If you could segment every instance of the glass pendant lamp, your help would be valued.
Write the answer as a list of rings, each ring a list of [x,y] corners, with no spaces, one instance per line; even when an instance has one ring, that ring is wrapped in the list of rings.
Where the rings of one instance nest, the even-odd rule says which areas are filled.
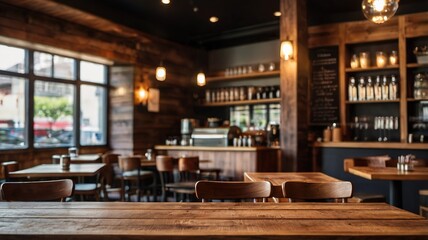
[[[362,10],[366,18],[371,21],[375,23],[380,24],[385,22],[391,18],[396,12],[398,8],[398,4],[399,0],[363,0],[362,3]]]

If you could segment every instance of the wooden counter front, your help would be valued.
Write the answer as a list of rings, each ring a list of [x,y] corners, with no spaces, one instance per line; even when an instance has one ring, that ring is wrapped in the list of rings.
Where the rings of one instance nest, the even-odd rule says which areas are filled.
[[[199,164],[201,168],[218,168],[222,169],[221,176],[235,180],[244,180],[244,172],[278,172],[281,168],[280,159],[279,155],[280,151],[278,148],[262,147],[210,147],[188,146],[168,146],[160,145],[154,147],[158,155],[162,154],[174,157],[187,156],[199,156],[200,160],[210,160]]]

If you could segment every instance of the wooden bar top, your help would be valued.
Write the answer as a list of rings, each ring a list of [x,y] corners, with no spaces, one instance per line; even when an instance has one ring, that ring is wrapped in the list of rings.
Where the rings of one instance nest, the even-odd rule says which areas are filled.
[[[418,215],[393,207],[384,203],[351,204],[327,203],[290,203],[286,204],[264,203],[141,203],[106,202],[53,203],[38,203],[0,202],[0,239],[4,240],[29,238],[34,239],[131,239],[226,239],[317,239],[321,237],[325,239],[366,239],[370,237],[376,237],[380,239],[428,239],[428,221]]]
[[[220,147],[200,146],[183,146],[159,145],[154,146],[155,150],[176,150],[197,151],[258,151],[275,150],[280,149],[277,147],[235,147],[231,146],[225,147]]]

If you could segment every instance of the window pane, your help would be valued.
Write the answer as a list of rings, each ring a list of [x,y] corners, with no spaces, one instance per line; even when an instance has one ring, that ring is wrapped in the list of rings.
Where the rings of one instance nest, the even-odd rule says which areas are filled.
[[[75,86],[68,84],[58,83],[43,81],[35,81],[34,106],[34,145],[37,147],[52,147],[69,146],[74,145],[73,118],[74,94]]]
[[[280,124],[280,104],[270,104],[269,107],[269,122],[274,122],[278,124]]]
[[[267,109],[266,105],[254,105],[253,110],[253,123],[256,131],[257,130],[265,130],[265,128],[267,124]]]
[[[80,139],[80,145],[99,145],[106,144],[106,102],[105,104],[106,89],[103,87],[99,87],[88,85],[81,85],[81,103],[80,110],[81,114]]]
[[[250,125],[250,121],[249,106],[235,106],[230,109],[230,119],[231,125],[237,126],[241,128],[242,131],[246,131],[247,130],[249,125]]]
[[[0,149],[24,148],[28,144],[26,124],[26,91],[27,81],[26,79],[1,75],[0,78]]]
[[[54,78],[71,79],[75,79],[75,60],[71,58],[68,58],[55,55],[54,58]]]
[[[26,71],[26,63],[25,65],[26,59],[26,50],[19,48],[11,47],[3,45],[0,45],[0,70],[15,72],[21,73],[25,73]]]
[[[38,52],[34,52],[34,74],[40,76],[52,77],[52,55],[50,54]]]
[[[92,63],[91,62],[81,61],[80,64],[80,76],[81,80],[98,83],[105,83],[106,81],[106,68],[104,65]]]

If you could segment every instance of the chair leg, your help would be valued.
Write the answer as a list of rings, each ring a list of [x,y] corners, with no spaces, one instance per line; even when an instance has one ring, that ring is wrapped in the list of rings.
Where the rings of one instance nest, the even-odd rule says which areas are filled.
[[[120,190],[121,197],[121,201],[123,201],[124,203],[125,199],[125,184],[124,179],[121,179],[121,192]]]

